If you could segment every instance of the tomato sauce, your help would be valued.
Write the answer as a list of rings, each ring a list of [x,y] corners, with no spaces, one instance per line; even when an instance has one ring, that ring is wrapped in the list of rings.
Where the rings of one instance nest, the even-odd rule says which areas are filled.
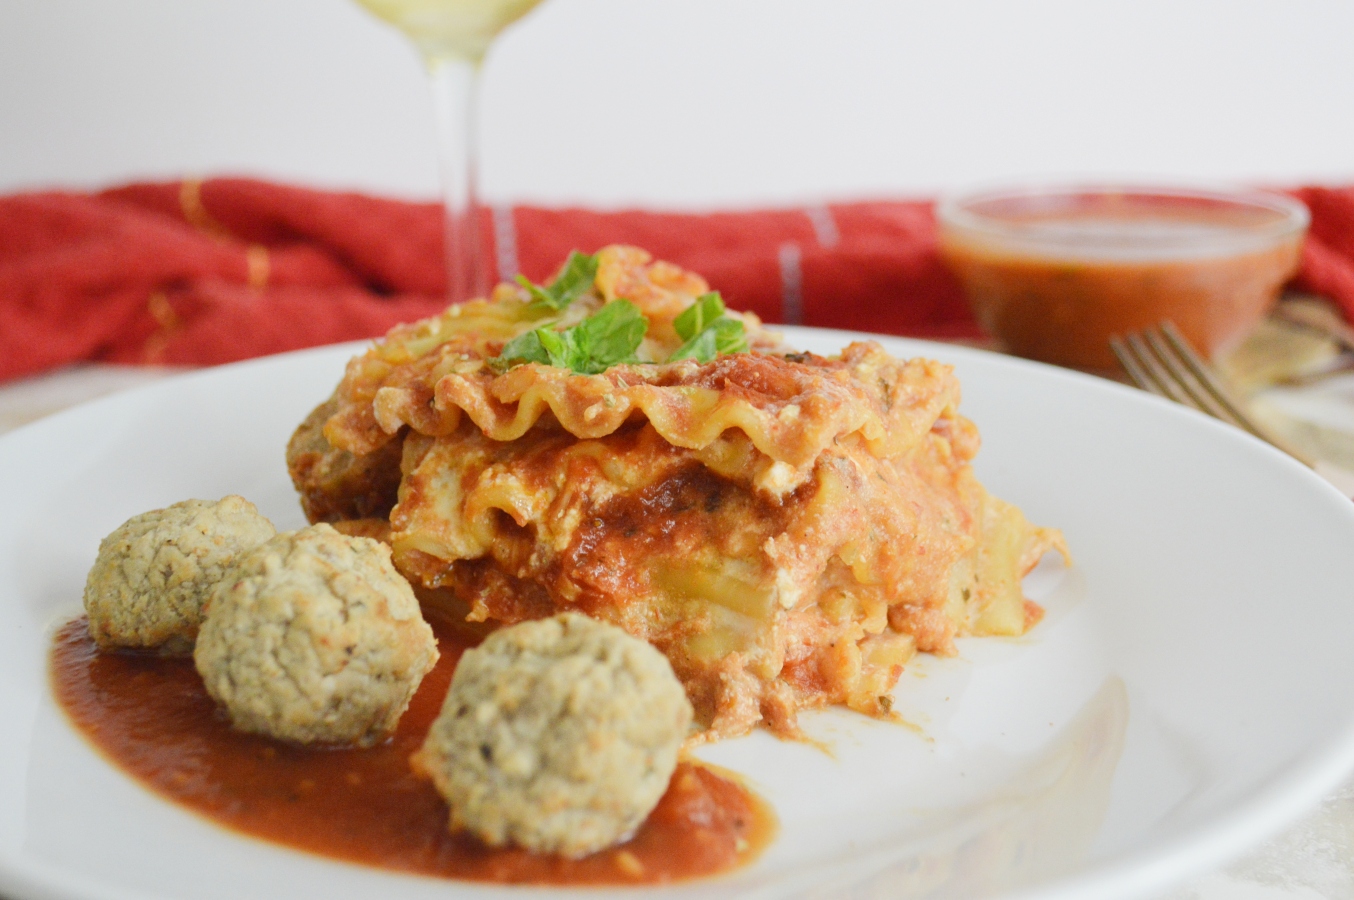
[[[439,640],[441,659],[422,684],[391,740],[366,750],[305,747],[235,731],[205,691],[191,660],[97,652],[82,617],[67,624],[55,636],[50,673],[58,702],[78,729],[113,763],[152,790],[228,828],[283,845],[341,860],[418,874],[487,882],[574,885],[663,883],[722,872],[749,862],[768,844],[776,827],[769,807],[734,779],[694,762],[680,763],[666,794],[636,835],[624,844],[577,861],[515,849],[491,849],[468,835],[449,832],[447,807],[430,783],[413,775],[408,762],[439,710],[458,657],[469,644],[450,622],[430,611],[429,619]]]
[[[1235,344],[1263,315],[1298,265],[1304,232],[1296,225],[1281,233],[1287,213],[1225,200],[1149,194],[1116,196],[1090,193],[1000,199],[974,204],[979,213],[1012,233],[990,233],[942,221],[939,234],[941,255],[963,285],[980,325],[1018,355],[1086,369],[1115,369],[1108,338],[1171,320],[1195,347],[1211,355]]]

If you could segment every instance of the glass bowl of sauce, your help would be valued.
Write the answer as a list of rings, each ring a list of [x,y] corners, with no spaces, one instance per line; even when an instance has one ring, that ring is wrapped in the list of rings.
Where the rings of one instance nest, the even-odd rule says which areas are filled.
[[[943,199],[936,209],[941,255],[962,283],[980,325],[1017,355],[1083,369],[1113,369],[1116,364],[1108,346],[1109,337],[1171,320],[1199,351],[1211,356],[1238,343],[1264,315],[1297,267],[1310,216],[1304,205],[1286,196],[1256,191],[1236,192],[1166,188],[1089,186],[998,190]]]

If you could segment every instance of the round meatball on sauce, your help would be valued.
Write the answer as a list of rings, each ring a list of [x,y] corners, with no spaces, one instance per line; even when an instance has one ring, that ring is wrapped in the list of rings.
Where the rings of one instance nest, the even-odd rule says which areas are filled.
[[[202,620],[204,604],[222,577],[240,555],[276,535],[275,527],[248,501],[234,494],[218,501],[188,500],[135,516],[117,528],[101,542],[97,558],[87,578],[84,599],[91,637],[102,650],[123,649],[158,652],[162,655],[191,655]]]
[[[235,728],[295,742],[371,745],[385,738],[394,728],[418,686],[438,658],[436,642],[407,581],[392,566],[389,547],[367,538],[347,536],[321,524],[279,535],[242,556],[211,597],[194,653],[194,661],[209,694],[227,711]]]
[[[467,829],[490,846],[513,844],[535,851],[579,858],[629,838],[664,794],[692,719],[692,707],[665,657],[650,645],[613,626],[577,614],[567,613],[501,629],[461,657],[443,707],[412,764],[431,778],[450,806],[452,830]]]

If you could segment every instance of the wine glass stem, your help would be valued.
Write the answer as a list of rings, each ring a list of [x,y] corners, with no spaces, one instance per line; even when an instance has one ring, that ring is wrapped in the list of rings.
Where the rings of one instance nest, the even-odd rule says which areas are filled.
[[[476,109],[479,77],[479,63],[451,55],[440,55],[427,59],[437,112],[438,140],[445,209],[445,252],[449,302],[457,303],[488,294],[489,278],[482,248],[477,183]]]

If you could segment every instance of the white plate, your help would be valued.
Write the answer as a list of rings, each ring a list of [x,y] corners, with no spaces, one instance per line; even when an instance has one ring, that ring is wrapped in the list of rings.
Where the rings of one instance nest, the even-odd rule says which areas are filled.
[[[894,353],[931,355],[956,363],[966,393],[963,408],[985,435],[978,472],[993,492],[1020,505],[1034,522],[1063,527],[1077,562],[1070,571],[1046,563],[1026,584],[1049,614],[1025,639],[964,639],[957,659],[920,659],[895,689],[896,707],[919,726],[918,732],[836,710],[805,717],[808,732],[830,743],[832,754],[758,734],[712,746],[702,755],[745,774],[779,811],[781,834],[757,863],[727,877],[659,891],[665,896],[786,895],[1120,897],[1148,893],[1227,861],[1316,803],[1354,764],[1354,505],[1297,463],[1232,429],[1126,388],[1048,367],[946,346],[885,338]],[[328,899],[502,896],[501,890],[340,864],[238,836],[156,797],[110,767],[66,723],[46,688],[45,659],[53,628],[79,611],[82,585],[101,536],[135,513],[186,498],[243,493],[284,529],[304,523],[284,469],[283,448],[292,429],[337,380],[352,346],[299,353],[197,373],[89,404],[0,438],[0,893],[17,897],[143,898],[312,897]],[[792,342],[827,353],[842,346],[844,334],[786,328]]]

